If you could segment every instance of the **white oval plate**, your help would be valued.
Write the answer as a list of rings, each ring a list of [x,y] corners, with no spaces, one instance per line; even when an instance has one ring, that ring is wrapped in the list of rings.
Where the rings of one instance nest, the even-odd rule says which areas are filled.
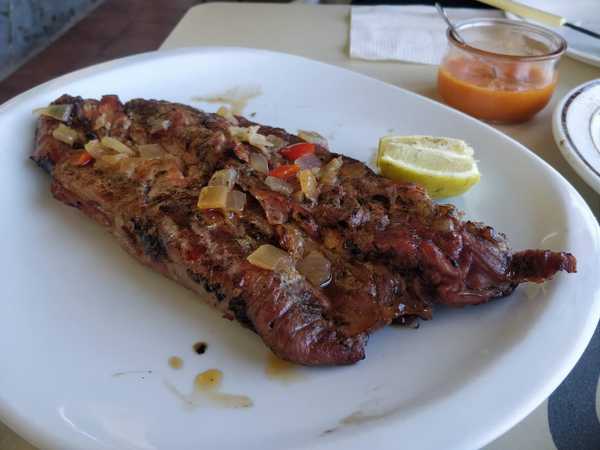
[[[573,89],[561,99],[553,114],[553,134],[558,147],[566,160],[591,188],[600,194],[600,78],[583,84]]]
[[[566,18],[570,22],[600,33],[600,6],[597,0],[555,0],[551,1],[545,0],[519,0],[519,2]],[[588,64],[600,67],[600,40],[586,35],[567,27],[548,27],[563,36],[568,43],[567,54],[573,58]],[[512,18],[520,18],[513,14],[507,13],[507,17]]]
[[[203,48],[144,54],[96,66],[53,80],[0,106],[0,174],[2,298],[0,312],[0,417],[18,432],[42,448],[129,449],[271,449],[294,448],[331,449],[398,448],[399,443],[413,449],[478,448],[510,428],[547,397],[573,367],[591,337],[600,313],[600,292],[597,273],[600,262],[600,236],[597,222],[579,194],[552,168],[521,145],[488,126],[440,104],[368,77],[296,56],[249,49]],[[225,320],[192,293],[133,261],[106,232],[76,211],[51,198],[48,177],[29,160],[36,121],[31,111],[66,92],[92,98],[112,92],[124,98],[145,97],[191,103],[194,96],[210,96],[246,86],[260,87],[262,95],[250,101],[245,113],[256,113],[256,121],[293,129],[316,130],[330,139],[333,150],[367,161],[371,159],[380,136],[391,133],[440,135],[466,139],[475,147],[483,176],[481,183],[455,203],[472,218],[482,220],[508,234],[515,249],[542,247],[573,252],[578,258],[579,274],[561,274],[541,288],[524,286],[509,298],[462,310],[437,309],[434,319],[416,331],[390,327],[372,336],[366,360],[350,367],[302,369],[297,380],[286,383],[265,377],[266,349],[255,334]],[[212,367],[224,371],[224,391],[251,396],[255,405],[248,409],[218,409],[208,403],[190,411],[167,385],[189,393],[194,375]],[[184,358],[184,367],[178,371],[168,368],[167,359],[174,354]],[[199,340],[208,341],[208,352],[196,356],[190,345]]]

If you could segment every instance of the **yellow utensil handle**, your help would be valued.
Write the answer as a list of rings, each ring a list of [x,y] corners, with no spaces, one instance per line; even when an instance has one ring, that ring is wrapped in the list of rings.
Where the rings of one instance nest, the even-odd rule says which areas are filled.
[[[477,0],[480,2],[526,18],[531,19],[549,26],[558,27],[563,25],[566,21],[566,19],[560,16],[549,13],[542,10],[518,3],[511,0]]]

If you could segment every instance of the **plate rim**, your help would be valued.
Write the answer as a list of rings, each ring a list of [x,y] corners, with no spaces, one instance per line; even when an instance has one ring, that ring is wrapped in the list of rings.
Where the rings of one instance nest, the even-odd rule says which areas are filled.
[[[579,85],[570,90],[559,102],[555,108],[552,117],[552,127],[554,140],[563,157],[567,162],[586,183],[600,195],[600,168],[593,167],[582,154],[580,150],[574,142],[569,131],[567,124],[567,115],[572,104],[577,101],[579,97],[591,88],[600,86],[600,77],[586,82]],[[600,109],[600,102],[598,106]]]
[[[573,194],[576,200],[585,206],[582,219],[586,221],[592,219],[595,225],[593,231],[596,237],[600,239],[600,228],[595,217],[577,190],[552,166],[536,154],[514,139],[489,125],[422,95],[349,69],[331,64],[292,54],[261,49],[227,46],[197,46],[173,49],[152,51],[124,57],[87,67],[61,76],[25,91],[0,105],[0,115],[10,113],[11,107],[34,96],[55,85],[61,86],[107,70],[114,66],[121,68],[158,58],[197,53],[224,52],[244,52],[277,55],[303,60],[313,64],[328,66],[340,71],[352,73],[356,77],[368,80],[422,99],[469,121],[478,122],[478,126],[509,141],[526,156],[533,159],[560,180],[561,184]],[[600,317],[600,302],[596,301],[589,314],[586,326],[581,328],[576,345],[567,358],[563,358],[560,370],[556,370],[544,383],[531,390],[526,400],[522,400],[511,408],[511,412],[496,420],[497,425],[485,430],[480,429],[454,444],[458,446],[478,448],[488,443],[508,430],[523,419],[536,407],[543,402],[571,371],[585,350],[593,334]],[[42,442],[65,443],[65,435],[53,429],[48,429],[28,421],[19,410],[6,403],[5,397],[0,395],[0,418],[12,428],[31,442]],[[376,433],[378,439],[390,440],[396,435],[391,425],[398,419],[393,416],[388,419],[365,427],[357,432],[341,435],[333,441],[311,444],[311,448],[319,449],[332,448],[359,438],[362,442]]]

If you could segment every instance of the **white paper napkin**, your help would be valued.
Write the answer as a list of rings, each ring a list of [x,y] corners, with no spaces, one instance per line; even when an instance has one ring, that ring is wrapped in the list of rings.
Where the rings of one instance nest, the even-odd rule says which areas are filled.
[[[440,64],[447,45],[445,33],[447,27],[433,6],[374,6],[372,7],[353,7],[351,11],[350,54],[351,58],[371,60],[397,60],[429,64]],[[447,8],[446,11],[453,22],[479,17],[502,17],[501,11],[482,9]]]

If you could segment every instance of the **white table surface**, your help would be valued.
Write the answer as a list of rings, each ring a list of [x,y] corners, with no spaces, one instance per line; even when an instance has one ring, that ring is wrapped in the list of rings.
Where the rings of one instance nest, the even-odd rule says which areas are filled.
[[[373,62],[351,60],[348,56],[350,6],[344,5],[265,4],[231,3],[208,3],[191,8],[163,44],[160,49],[195,46],[235,46],[268,49],[302,56],[354,70],[434,99],[439,100],[436,91],[436,66],[392,62]],[[576,61],[566,57],[560,62],[558,87],[550,105],[532,120],[524,124],[497,127],[529,148],[562,173],[584,197],[596,215],[600,217],[600,197],[579,178],[561,156],[552,136],[551,119],[552,112],[559,99],[571,89],[584,82],[600,77],[600,69]],[[556,450],[548,432],[548,422],[545,402],[521,423],[486,447],[486,450],[517,449]],[[0,422],[0,450],[35,450],[32,446]]]

